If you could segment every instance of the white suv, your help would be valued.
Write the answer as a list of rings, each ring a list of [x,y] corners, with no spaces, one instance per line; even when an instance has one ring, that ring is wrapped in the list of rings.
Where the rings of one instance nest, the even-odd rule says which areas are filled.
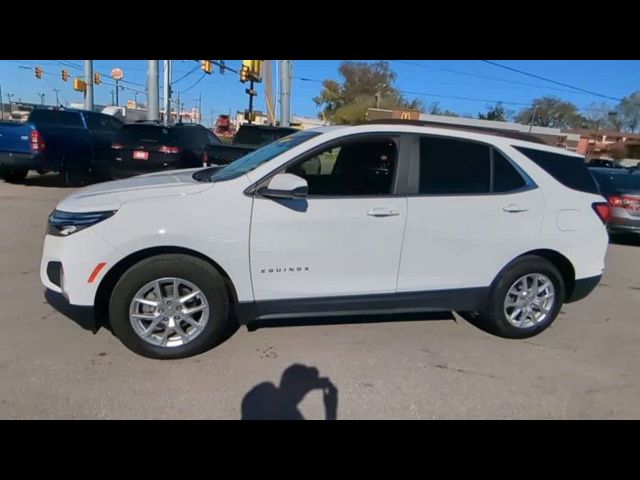
[[[564,150],[532,142],[479,133],[422,126],[390,123],[313,129],[296,133],[266,146],[225,167],[153,174],[84,188],[62,200],[50,217],[41,266],[41,279],[47,288],[62,293],[72,305],[94,307],[99,318],[109,320],[113,332],[133,351],[152,358],[181,358],[202,352],[222,341],[229,326],[280,317],[452,310],[470,315],[489,331],[503,337],[522,338],[538,334],[553,322],[563,303],[582,299],[596,286],[603,272],[608,238],[604,224],[609,210],[580,157]]]

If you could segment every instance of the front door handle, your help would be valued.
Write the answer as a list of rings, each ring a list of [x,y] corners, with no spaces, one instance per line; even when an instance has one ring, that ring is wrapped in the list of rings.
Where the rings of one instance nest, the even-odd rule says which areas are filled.
[[[379,217],[385,217],[396,216],[400,215],[400,212],[383,208],[374,208],[367,213],[368,216]]]
[[[502,208],[504,212],[513,213],[520,213],[529,211],[529,207],[524,205],[512,204],[510,204]]]

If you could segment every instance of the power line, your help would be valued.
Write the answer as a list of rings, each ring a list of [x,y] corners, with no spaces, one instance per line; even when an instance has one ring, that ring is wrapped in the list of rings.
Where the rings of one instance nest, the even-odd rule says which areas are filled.
[[[207,74],[203,72],[202,76],[193,84],[189,87],[186,89],[181,91],[180,93],[183,94],[185,93],[197,85]]]
[[[510,67],[492,61],[486,60],[481,60],[484,62],[495,66],[501,68],[518,73],[524,75],[559,85],[570,88],[574,90],[586,93],[603,98],[617,101],[621,101],[622,99],[605,95],[595,92],[571,85],[553,80],[537,75],[526,72]]]
[[[501,100],[470,97],[446,95],[424,92],[420,92],[403,90],[398,89],[397,92],[409,95],[426,96],[440,98],[473,101],[497,104],[498,103],[505,105],[512,105],[528,107],[534,106],[534,104],[530,102],[516,102]],[[323,83],[322,80],[300,77],[291,77],[296,80],[319,83]],[[608,112],[612,109],[602,109],[586,107],[577,109],[581,111],[593,111]]]
[[[398,60],[392,60],[392,62],[415,66],[418,67],[438,70],[456,74],[466,76],[468,76],[507,83],[548,90],[562,91],[568,93],[574,93],[589,94],[585,92],[576,92],[572,90],[565,89],[534,84],[490,76],[469,72],[465,72],[453,69],[442,67],[438,67],[414,62]]]
[[[172,84],[175,84],[179,82],[189,76],[201,67],[198,65],[178,79],[172,82]]]

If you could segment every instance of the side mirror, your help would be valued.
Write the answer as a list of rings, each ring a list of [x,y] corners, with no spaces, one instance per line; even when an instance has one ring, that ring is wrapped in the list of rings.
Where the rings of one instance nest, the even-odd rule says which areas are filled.
[[[308,193],[308,184],[306,180],[296,175],[285,173],[280,173],[272,177],[267,185],[258,189],[258,194],[267,198],[288,199],[296,199],[305,198]]]

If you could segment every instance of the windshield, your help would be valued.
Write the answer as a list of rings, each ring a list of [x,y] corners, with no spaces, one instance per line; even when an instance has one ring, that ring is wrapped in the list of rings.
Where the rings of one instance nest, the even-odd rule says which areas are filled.
[[[125,125],[120,131],[116,138],[116,143],[127,144],[153,143],[168,144],[174,144],[175,140],[170,129],[161,126],[151,125]]]
[[[239,177],[249,172],[289,150],[320,134],[319,132],[299,132],[280,139],[250,153],[231,163],[223,168],[214,168],[202,170],[194,174],[193,178],[198,181],[224,181]]]

